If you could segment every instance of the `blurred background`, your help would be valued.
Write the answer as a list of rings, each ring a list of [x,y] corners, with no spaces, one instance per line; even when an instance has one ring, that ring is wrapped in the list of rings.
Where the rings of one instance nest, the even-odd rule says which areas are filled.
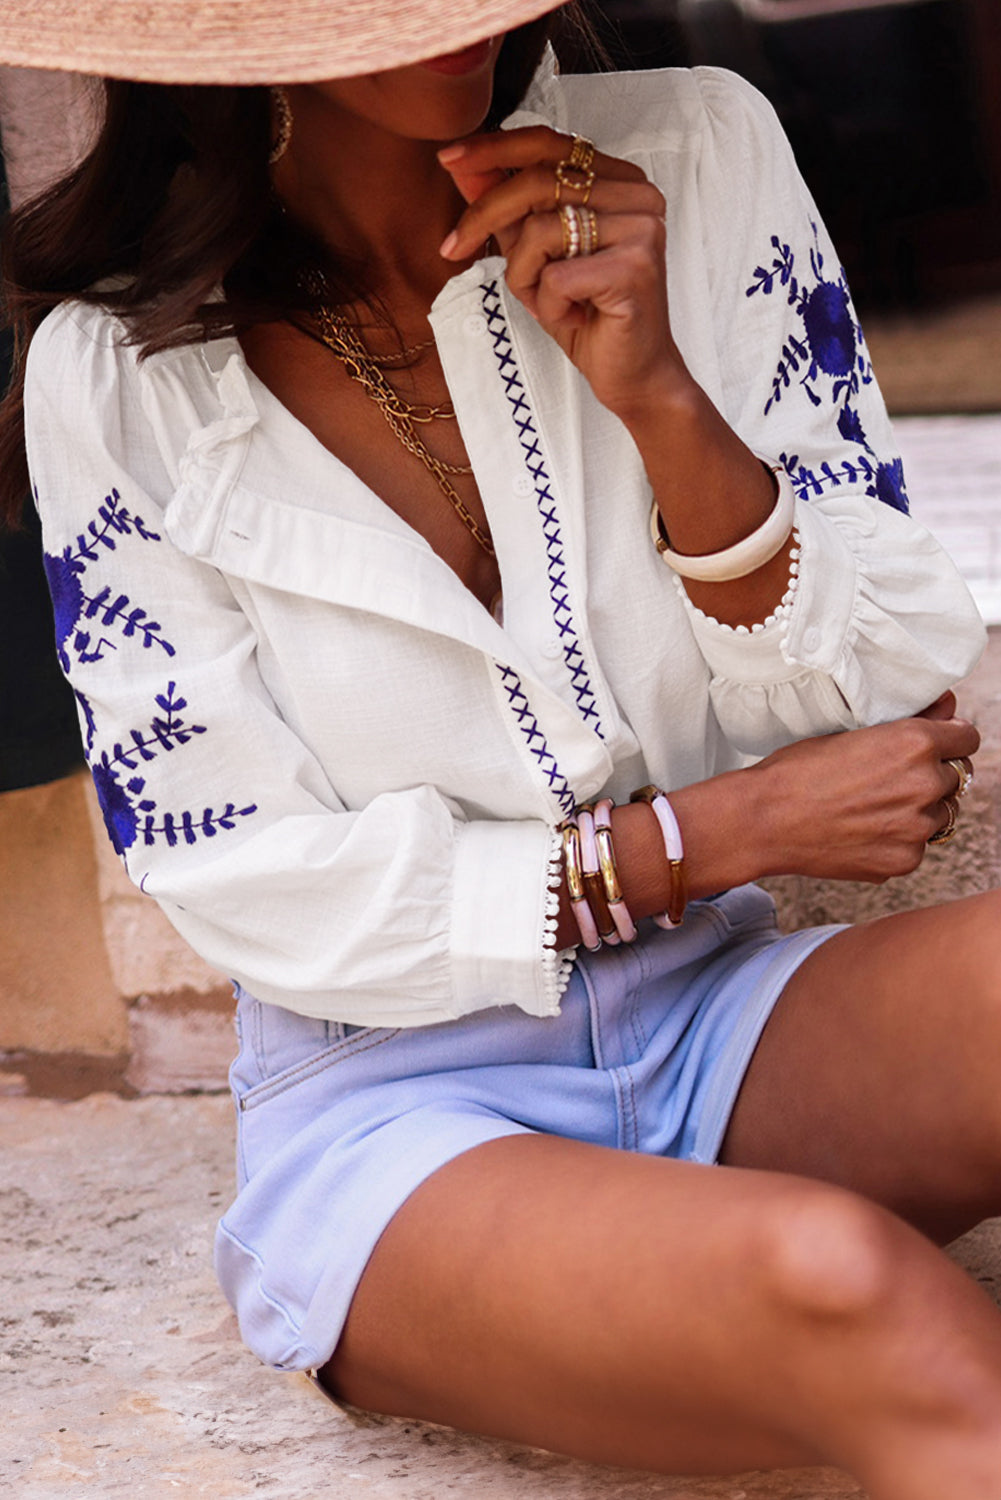
[[[618,66],[653,67],[707,63],[735,69],[771,99],[790,137],[802,169],[845,260],[857,301],[863,307],[909,307],[943,297],[1001,290],[1001,9],[996,0],[604,0],[596,7],[605,44]]]

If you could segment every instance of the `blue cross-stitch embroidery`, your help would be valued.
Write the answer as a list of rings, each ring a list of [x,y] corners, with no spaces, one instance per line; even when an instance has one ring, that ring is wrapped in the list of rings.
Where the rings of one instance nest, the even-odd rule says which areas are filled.
[[[526,465],[533,480],[536,502],[546,546],[548,588],[560,644],[580,714],[600,738],[605,739],[582,648],[575,628],[567,582],[562,532],[538,434],[523,382],[519,373],[506,320],[504,316],[498,282],[494,280],[480,285],[481,301],[498,369],[516,426]]]
[[[519,676],[514,669],[496,662],[508,700],[528,747],[544,774],[550,789],[566,816],[572,815],[576,802],[574,792],[561,771],[530,706]]]
[[[116,489],[112,489],[98,508],[97,515],[77,537],[75,547],[70,543],[58,556],[44,553],[44,565],[53,604],[57,650],[65,672],[71,669],[70,651],[80,664],[102,660],[105,649],[116,649],[115,643],[99,632],[108,629],[120,630],[124,637],[137,639],[146,650],[157,646],[169,657],[175,656],[175,648],[163,635],[160,623],[150,618],[146,610],[106,585],[90,596],[80,582],[90,566],[99,562],[104,554],[115,551],[121,538],[135,536],[145,542],[160,542],[161,536],[148,528],[142,518],[126,510]],[[93,621],[99,634],[94,641],[90,630],[77,628],[82,620]]]
[[[131,729],[125,741],[119,741],[90,763],[104,822],[117,854],[124,855],[140,836],[147,847],[162,837],[170,848],[181,839],[192,845],[200,835],[211,839],[222,829],[233,829],[235,819],[257,812],[255,803],[239,809],[231,801],[218,813],[208,806],[200,812],[162,812],[156,820],[157,802],[145,795],[148,783],[142,775],[124,776],[146,763],[187,744],[193,737],[206,733],[206,726],[186,722],[181,715],[188,705],[171,680],[154,701],[162,712],[153,717],[147,729]],[[93,726],[93,715],[86,700],[78,693],[89,726]],[[94,736],[88,732],[88,753]]]
[[[771,296],[783,289],[788,303],[800,317],[802,333],[789,333],[782,347],[765,412],[766,416],[792,387],[794,378],[815,408],[829,402],[837,411],[836,426],[841,439],[862,449],[861,454],[838,464],[824,463],[817,472],[801,464],[797,455],[781,455],[798,497],[806,499],[841,485],[855,483],[861,476],[866,482],[866,494],[906,513],[909,505],[900,458],[880,462],[870,444],[854,400],[873,379],[872,365],[865,351],[864,336],[856,318],[843,268],[839,267],[837,280],[827,276],[816,223],[811,224],[814,240],[809,256],[809,276],[798,275],[794,250],[777,235],[770,236],[773,255],[769,266],[757,266],[745,296]]]

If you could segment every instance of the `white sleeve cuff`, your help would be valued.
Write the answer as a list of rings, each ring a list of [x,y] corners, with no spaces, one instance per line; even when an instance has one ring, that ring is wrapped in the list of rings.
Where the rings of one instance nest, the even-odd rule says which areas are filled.
[[[568,980],[573,950],[560,954],[553,945],[556,905],[555,885],[559,874],[559,834],[542,822],[476,821],[457,827],[450,941],[455,1015],[462,1015],[489,1006],[516,1004],[529,1014],[544,1016],[558,1015],[560,998]]]

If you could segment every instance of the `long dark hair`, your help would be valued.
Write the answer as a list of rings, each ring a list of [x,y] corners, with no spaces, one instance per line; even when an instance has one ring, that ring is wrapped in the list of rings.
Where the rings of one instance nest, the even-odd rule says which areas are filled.
[[[341,304],[368,298],[365,268],[316,243],[279,209],[271,192],[268,165],[271,125],[270,91],[263,87],[161,85],[105,79],[105,117],[96,144],[80,166],[9,218],[1,250],[7,320],[14,330],[16,354],[13,381],[0,409],[0,526],[17,524],[28,488],[23,421],[24,358],[31,338],[48,311],[69,297],[100,305],[122,317],[130,340],[145,354],[181,343],[212,338],[309,311],[307,266],[322,263],[326,296]],[[488,128],[495,127],[521,101],[549,40],[555,41],[576,7],[567,6],[507,34],[499,56]]]

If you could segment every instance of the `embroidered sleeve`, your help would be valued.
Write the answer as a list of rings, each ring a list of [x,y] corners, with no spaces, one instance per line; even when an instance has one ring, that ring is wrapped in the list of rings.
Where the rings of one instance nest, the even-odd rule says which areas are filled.
[[[87,755],[108,834],[134,882],[153,897],[197,952],[261,999],[301,1012],[368,1026],[439,1022],[484,1006],[515,1003],[533,1014],[557,1011],[563,971],[552,947],[550,876],[551,830],[544,821],[471,823],[432,785],[420,785],[377,796],[361,809],[344,805],[328,768],[281,715],[265,681],[245,585],[176,545],[165,522],[176,483],[137,397],[135,352],[112,345],[86,312],[58,310],[42,325],[29,357],[26,409],[30,464],[42,521],[60,659],[76,693]],[[216,437],[231,444],[247,424],[218,421]]]
[[[744,81],[714,69],[698,69],[707,124],[699,176],[704,249],[711,286],[725,415],[750,448],[784,466],[794,483],[801,543],[798,586],[788,608],[757,633],[723,632],[714,621],[694,617],[691,625],[712,672],[712,698],[724,730],[739,749],[762,754],[793,734],[816,733],[897,717],[922,708],[969,671],[982,649],[983,630],[975,607],[954,566],[925,530],[909,518],[905,476],[842,267],[769,104]]]

